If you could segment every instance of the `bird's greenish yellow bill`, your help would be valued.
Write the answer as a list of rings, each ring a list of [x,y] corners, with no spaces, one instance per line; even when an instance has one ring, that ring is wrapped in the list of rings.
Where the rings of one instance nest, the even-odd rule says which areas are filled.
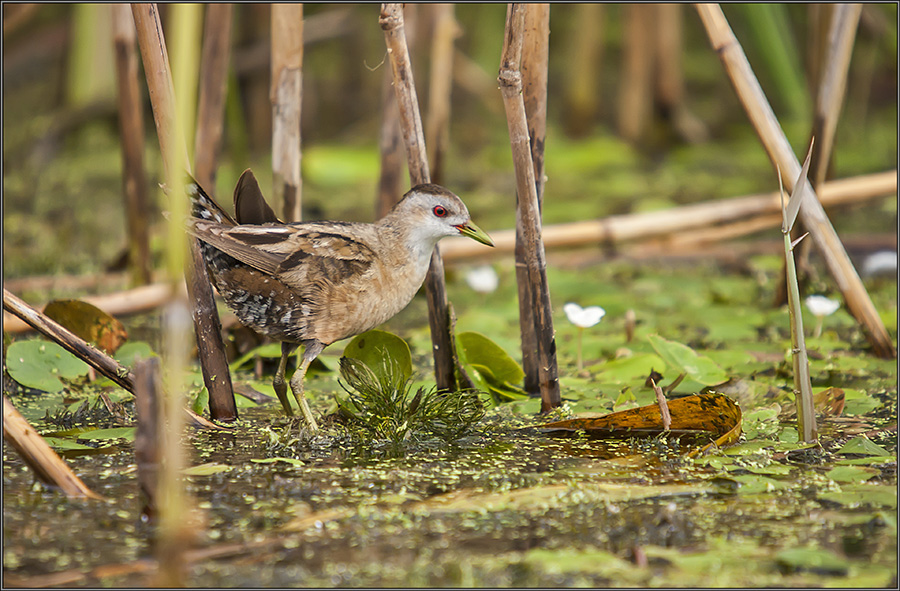
[[[470,221],[466,223],[456,226],[459,230],[461,234],[483,244],[493,247],[494,243],[488,234],[481,229],[475,224]]]

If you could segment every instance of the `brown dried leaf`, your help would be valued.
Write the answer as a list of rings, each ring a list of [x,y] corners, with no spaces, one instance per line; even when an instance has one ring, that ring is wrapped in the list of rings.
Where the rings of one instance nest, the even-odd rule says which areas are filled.
[[[668,401],[668,405],[671,421],[669,432],[676,434],[707,432],[718,435],[717,445],[726,445],[737,440],[741,432],[742,413],[737,404],[726,396],[716,393],[708,393],[689,396]],[[548,423],[538,426],[545,429],[563,431],[586,431],[589,435],[608,437],[627,437],[639,435],[655,435],[665,432],[659,406],[655,404],[611,413],[598,417],[582,417]]]
[[[108,354],[112,355],[128,338],[127,332],[120,321],[90,303],[78,300],[54,300],[47,304],[43,313],[82,339],[95,345]]]

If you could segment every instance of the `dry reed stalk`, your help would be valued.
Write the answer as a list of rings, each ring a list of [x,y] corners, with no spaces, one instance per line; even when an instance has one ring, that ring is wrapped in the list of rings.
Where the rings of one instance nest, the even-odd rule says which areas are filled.
[[[271,11],[272,58],[271,65],[272,138],[273,192],[275,202],[282,204],[283,218],[287,221],[301,221],[301,194],[302,190],[301,169],[301,138],[300,134],[302,82],[303,40],[303,4],[272,4]]]
[[[720,7],[712,4],[700,4],[697,8],[713,47],[717,51],[743,105],[771,160],[779,167],[786,188],[792,192],[801,167],[751,68]],[[827,265],[851,313],[861,325],[876,355],[883,358],[895,358],[896,352],[885,327],[814,191],[811,191],[811,198],[806,199],[799,214]]]
[[[151,4],[132,5],[161,151],[166,168],[167,184],[175,193],[169,204],[172,214],[169,224],[169,240],[173,243],[171,259],[177,259],[180,249],[173,244],[181,244],[186,238],[182,223],[187,213],[187,199],[179,193],[182,181],[176,170],[191,170],[182,127],[176,124],[176,107],[168,56],[156,6]],[[202,372],[211,400],[219,401],[210,405],[211,414],[214,406],[221,415],[211,415],[214,419],[233,420],[237,417],[229,371],[221,335],[221,327],[209,277],[196,239],[188,239],[191,261],[190,268],[176,260],[169,263],[171,281],[183,271],[186,276],[189,298],[193,305],[192,312]],[[174,289],[170,292],[176,297],[180,292]]]
[[[3,436],[40,480],[51,486],[58,487],[69,498],[80,498],[103,499],[103,497],[94,492],[88,487],[80,479],[17,410],[9,399],[4,394],[3,399]]]
[[[546,247],[576,247],[591,244],[612,244],[697,231],[718,224],[732,222],[738,224],[759,216],[769,216],[770,227],[778,226],[780,218],[780,204],[778,192],[687,205],[671,209],[633,214],[610,216],[602,219],[551,225],[542,228],[542,238]],[[828,207],[862,202],[869,199],[895,194],[897,190],[897,170],[826,182],[821,189],[821,202]],[[445,238],[442,244],[444,256],[449,260],[513,252],[515,245],[515,233],[512,229],[490,232],[496,247],[492,249],[460,237]],[[755,222],[748,221],[745,233],[733,232],[732,236],[744,235],[759,230]]]
[[[653,49],[655,42],[653,35],[655,7],[647,4],[629,4],[624,7],[624,61],[621,86],[619,94],[618,117],[619,134],[630,143],[640,141],[648,129],[653,113]]]
[[[158,514],[159,501],[158,494],[159,471],[161,458],[161,449],[160,440],[161,436],[160,409],[161,389],[159,363],[158,358],[141,359],[134,365],[134,385],[136,428],[134,447],[138,483],[144,499],[143,514],[150,519],[155,520]]]
[[[148,223],[147,184],[143,160],[144,136],[142,99],[139,85],[135,30],[130,7],[126,4],[114,4],[113,9],[114,45],[116,69],[117,97],[123,160],[123,189],[128,230],[129,266],[133,285],[145,285],[151,281],[151,268]]]
[[[814,152],[810,166],[810,180],[816,188],[824,182],[833,151],[837,125],[845,95],[850,62],[857,28],[862,10],[862,4],[838,4],[830,7],[832,13],[826,47],[823,53],[820,83],[817,89],[814,119],[813,137],[817,138],[817,150]]]
[[[683,49],[682,36],[681,5],[677,4],[659,4],[653,6],[656,14],[655,23],[656,37],[653,41],[655,72],[655,95],[663,107],[673,109],[684,102],[684,88],[683,71],[681,63]]]
[[[400,115],[400,122],[408,157],[408,169],[412,185],[431,182],[423,131],[404,28],[402,5],[395,3],[382,4],[379,21],[384,33],[393,75],[394,87]],[[444,278],[444,270],[439,248],[435,247],[425,282],[435,368],[435,376],[438,390],[456,390],[456,379],[449,305]]]
[[[563,52],[567,57],[568,65],[561,73],[564,78],[562,99],[565,105],[563,120],[567,135],[574,137],[584,137],[590,132],[600,109],[600,76],[603,47],[603,30],[605,6],[601,3],[579,3],[569,7],[573,12],[570,16],[572,21],[570,33],[565,38]]]
[[[200,71],[200,81],[194,154],[195,178],[211,194],[215,194],[215,179],[219,153],[223,134],[226,94],[231,45],[231,33],[233,4],[209,4],[206,9]]]
[[[444,162],[449,140],[450,103],[453,66],[454,41],[460,31],[454,16],[453,4],[434,4],[429,7],[433,14],[433,27],[431,51],[431,62],[429,92],[429,104],[426,123],[426,145],[431,146],[431,172],[432,182],[439,184],[444,183]]]
[[[521,227],[521,239],[517,241],[516,249],[523,249],[524,274],[517,273],[520,307],[527,306],[533,308],[533,322],[539,372],[538,383],[542,401],[541,410],[546,412],[561,404],[551,308],[546,272],[546,263],[541,233],[541,220],[534,166],[529,138],[529,127],[524,103],[521,64],[525,34],[526,5],[508,4],[505,35],[498,78],[506,112],[513,160],[516,175],[517,193],[517,228]]]
[[[542,209],[545,177],[544,172],[544,148],[546,135],[547,83],[549,56],[549,4],[528,4],[525,9],[523,42],[521,62],[523,97],[539,214]],[[516,218],[516,247],[515,252],[517,285],[530,293],[519,297],[519,316],[521,347],[524,373],[524,389],[531,394],[540,395],[541,372],[540,345],[535,331],[538,324],[535,315],[536,310],[530,304],[534,296],[530,292],[535,287],[530,284],[524,233],[523,208],[518,207]]]

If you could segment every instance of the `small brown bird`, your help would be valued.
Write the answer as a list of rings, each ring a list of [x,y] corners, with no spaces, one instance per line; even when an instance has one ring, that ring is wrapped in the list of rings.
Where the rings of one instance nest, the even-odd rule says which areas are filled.
[[[471,221],[466,206],[458,196],[435,183],[413,186],[385,217],[374,223],[330,221],[282,223],[265,202],[249,169],[241,177],[235,193],[236,214],[242,225],[229,215],[192,180],[186,188],[192,202],[192,216],[187,230],[200,240],[202,253],[218,292],[243,324],[282,343],[282,356],[272,385],[287,415],[292,415],[284,375],[288,358],[301,343],[305,346],[300,366],[289,385],[311,431],[318,427],[304,396],[303,379],[310,364],[330,343],[362,333],[384,322],[405,308],[423,283],[435,244],[445,236],[463,235],[493,247],[492,239]]]

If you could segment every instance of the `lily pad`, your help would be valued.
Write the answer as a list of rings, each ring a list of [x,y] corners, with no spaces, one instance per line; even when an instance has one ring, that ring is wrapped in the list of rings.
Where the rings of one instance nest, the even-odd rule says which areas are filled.
[[[850,440],[841,447],[837,452],[841,454],[860,454],[872,456],[886,456],[891,455],[885,449],[879,446],[864,436],[860,436]]]
[[[39,340],[29,340],[12,343],[7,352],[7,369],[11,377],[21,385],[48,392],[58,392],[66,386],[60,379],[73,380],[88,373],[89,366],[69,352],[55,343]]]
[[[412,374],[412,360],[409,347],[403,339],[391,333],[378,330],[370,330],[355,337],[344,349],[343,356],[361,361],[380,378],[388,375],[384,363],[393,363],[395,371],[389,373],[400,383],[406,382]]]
[[[658,335],[648,335],[648,339],[654,349],[670,368],[685,374],[704,385],[713,385],[721,383],[728,379],[727,374],[713,361],[708,357],[698,355],[694,350],[683,344],[668,340]]]
[[[465,355],[467,363],[482,365],[489,369],[493,377],[500,381],[516,384],[521,383],[524,378],[524,372],[518,363],[508,355],[506,351],[486,336],[476,332],[464,332],[457,335],[457,341]]]
[[[776,557],[776,561],[781,569],[787,572],[809,571],[822,574],[841,575],[847,575],[849,568],[848,562],[841,557],[827,550],[816,548],[791,548],[779,552]]]

